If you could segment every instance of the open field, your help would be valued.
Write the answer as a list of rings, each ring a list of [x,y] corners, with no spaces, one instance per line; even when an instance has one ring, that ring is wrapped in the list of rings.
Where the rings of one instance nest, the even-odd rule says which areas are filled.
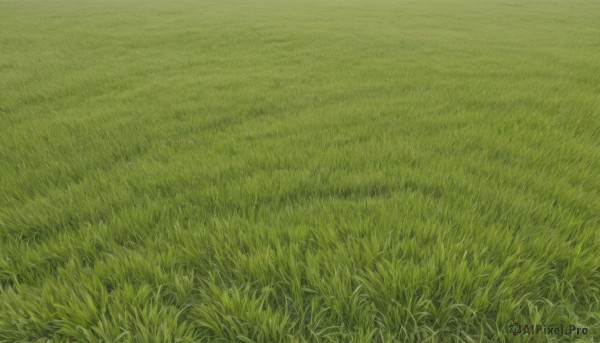
[[[405,0],[244,0],[0,0],[0,342],[510,342],[527,340],[508,331],[510,323],[576,326],[588,334],[539,334],[528,341],[600,341],[600,0]]]

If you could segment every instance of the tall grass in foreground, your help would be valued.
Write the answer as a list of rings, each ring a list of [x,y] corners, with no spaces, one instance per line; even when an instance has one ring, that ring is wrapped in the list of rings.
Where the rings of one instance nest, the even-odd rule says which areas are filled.
[[[595,342],[600,337],[600,2],[589,0],[560,1],[466,0],[398,1],[328,0],[274,1],[0,0],[0,342],[514,342]],[[508,327],[513,323],[588,328],[587,334],[513,336]]]

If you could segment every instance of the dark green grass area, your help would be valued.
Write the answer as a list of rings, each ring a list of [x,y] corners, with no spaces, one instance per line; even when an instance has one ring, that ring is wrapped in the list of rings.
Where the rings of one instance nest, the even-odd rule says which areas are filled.
[[[587,327],[588,335],[534,335],[527,341],[600,341],[600,2],[593,0],[390,1],[142,0],[0,0],[0,342],[508,342],[528,340],[509,332],[510,323]]]

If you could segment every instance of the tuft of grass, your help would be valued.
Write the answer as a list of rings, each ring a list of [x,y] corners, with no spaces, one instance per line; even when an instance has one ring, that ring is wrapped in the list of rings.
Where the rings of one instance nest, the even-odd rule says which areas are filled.
[[[295,1],[129,0],[0,0],[0,342],[421,342],[598,341],[600,333],[600,5],[598,1],[434,0],[427,1],[303,0]],[[587,334],[511,336],[511,323],[587,327]]]

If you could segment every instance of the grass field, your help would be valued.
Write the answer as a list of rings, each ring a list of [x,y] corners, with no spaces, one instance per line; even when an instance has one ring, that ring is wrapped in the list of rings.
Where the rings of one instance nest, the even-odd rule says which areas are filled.
[[[600,341],[600,2],[595,0],[404,0],[245,0],[0,0],[0,342],[427,342]],[[513,336],[509,328],[510,323],[575,326],[588,332]]]

